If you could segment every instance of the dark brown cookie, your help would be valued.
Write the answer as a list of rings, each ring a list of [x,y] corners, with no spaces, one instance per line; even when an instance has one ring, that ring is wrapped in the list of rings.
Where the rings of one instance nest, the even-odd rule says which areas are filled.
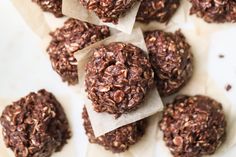
[[[86,67],[86,73],[85,80],[86,90],[88,94],[89,99],[92,100],[94,109],[97,112],[106,112],[111,114],[115,114],[118,118],[122,113],[126,113],[132,111],[140,106],[144,99],[147,93],[154,83],[154,74],[148,59],[143,51],[139,48],[131,44],[118,42],[117,42],[106,45],[102,45],[97,48],[93,50],[93,55]]]
[[[3,134],[5,143],[7,147],[11,148],[14,152],[16,157],[49,157],[53,152],[57,152],[61,150],[63,146],[67,143],[67,140],[71,137],[71,133],[69,127],[68,121],[61,105],[56,99],[53,95],[45,90],[41,90],[36,93],[31,93],[17,101],[6,107],[2,114],[0,118],[1,125],[3,126]]]
[[[189,0],[192,4],[191,10],[190,11],[190,15],[195,14],[199,17],[204,19],[206,22],[211,23],[227,23],[225,22],[235,23],[236,21],[236,1],[234,0]]]
[[[140,6],[136,20],[141,22],[148,23],[152,21],[156,21],[161,23],[165,23],[169,22],[169,21],[179,7],[180,5],[180,0],[143,0]]]
[[[50,33],[52,39],[47,49],[48,54],[49,54],[53,69],[60,75],[63,81],[68,82],[69,85],[74,85],[78,83],[77,61],[76,60],[74,56],[75,52],[84,48],[109,36],[110,34],[109,28],[105,26],[98,26],[84,22],[74,19],[68,19],[64,24],[64,26],[55,30],[55,31]]]
[[[163,117],[160,123],[160,127],[164,134],[164,140],[169,148],[174,157],[200,157],[204,155],[209,155],[213,154],[222,143],[224,141],[226,133],[226,121],[224,113],[221,104],[214,100],[206,96],[196,95],[198,96],[180,96],[175,99],[173,103],[167,104],[164,110]]]
[[[115,24],[119,23],[118,22],[118,19],[122,16],[133,7],[135,3],[139,1],[140,0],[79,0],[82,5],[89,10],[90,10],[96,13],[99,18],[104,22],[111,22]]]
[[[161,96],[168,96],[176,92],[182,88],[187,82],[191,78],[193,71],[193,56],[190,50],[190,46],[186,41],[184,36],[179,30],[174,33],[169,33],[158,30],[153,31],[145,32],[145,40],[149,53],[149,58],[155,73],[155,77],[158,89]]]
[[[88,136],[90,143],[94,143],[98,144],[102,146],[107,150],[109,150],[113,152],[114,153],[118,153],[123,152],[129,149],[130,146],[133,145],[139,141],[144,134],[147,126],[147,121],[146,119],[142,120],[123,126],[108,133],[106,133],[106,134],[96,138],[94,135],[88,115],[88,114],[85,107],[84,108],[82,116],[84,121],[84,129],[85,127],[86,135]]]
[[[55,17],[61,17],[63,16],[62,11],[62,0],[31,0],[36,3],[40,6],[42,10],[46,12],[50,12],[54,14]]]

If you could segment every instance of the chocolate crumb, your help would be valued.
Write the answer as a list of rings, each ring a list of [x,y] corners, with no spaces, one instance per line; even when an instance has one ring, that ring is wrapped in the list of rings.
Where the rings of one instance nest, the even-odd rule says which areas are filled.
[[[3,135],[6,146],[10,148],[14,153],[16,157],[49,157],[55,152],[59,152],[67,142],[67,140],[71,137],[71,133],[68,122],[67,118],[61,105],[56,99],[53,94],[50,93],[45,90],[41,90],[36,93],[33,92],[24,97],[8,106],[4,110],[0,118],[0,121],[3,128]]]
[[[82,117],[84,121],[84,128],[88,137],[90,143],[94,143],[98,144],[102,146],[107,150],[109,150],[113,152],[114,153],[120,153],[128,150],[130,146],[136,144],[141,138],[144,134],[147,126],[147,119],[140,120],[136,122],[126,125],[114,130],[96,138],[94,135],[94,133],[88,115],[86,108],[84,107],[82,115]]]
[[[225,89],[227,90],[225,91],[229,91],[233,88],[232,87],[229,83],[228,85],[226,85]]]
[[[219,54],[219,58],[224,58],[225,56],[223,54]]]

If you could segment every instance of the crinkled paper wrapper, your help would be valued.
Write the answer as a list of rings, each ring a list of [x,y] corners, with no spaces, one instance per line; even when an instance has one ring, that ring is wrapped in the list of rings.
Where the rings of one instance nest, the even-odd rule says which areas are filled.
[[[104,40],[75,53],[75,56],[78,62],[79,86],[81,101],[81,105],[85,104],[88,112],[93,130],[96,137],[103,135],[111,131],[120,127],[148,117],[162,110],[163,106],[161,99],[158,92],[156,88],[150,90],[144,101],[138,109],[132,112],[126,114],[122,114],[119,118],[116,119],[115,116],[107,113],[98,113],[93,110],[92,102],[87,98],[87,94],[85,91],[84,78],[85,80],[85,66],[88,61],[91,57],[92,53],[92,50],[102,44],[108,44],[112,42],[121,42],[130,43],[142,49],[147,52],[145,43],[141,29],[137,28],[133,32],[130,36],[124,33],[120,33],[116,35],[110,37]]]
[[[106,25],[110,27],[126,33],[131,34],[135,23],[137,12],[138,14],[139,7],[141,2],[137,2],[125,15],[125,16],[119,18],[118,23],[119,24],[106,23],[102,22],[96,15],[94,12],[89,11],[84,7],[80,4],[79,0],[63,0],[63,4],[62,9],[63,14],[69,17],[72,17],[80,20],[99,25]]]

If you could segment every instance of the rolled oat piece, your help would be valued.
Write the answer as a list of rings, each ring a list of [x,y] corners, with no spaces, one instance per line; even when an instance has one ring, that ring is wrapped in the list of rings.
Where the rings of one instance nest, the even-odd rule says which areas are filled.
[[[96,138],[94,135],[93,131],[86,108],[84,107],[82,115],[82,117],[84,121],[84,128],[88,137],[90,143],[94,143],[98,144],[102,146],[107,150],[109,150],[113,152],[114,153],[120,153],[128,150],[130,146],[136,144],[141,138],[145,133],[145,132],[147,125],[147,120],[145,119],[126,125],[112,131]]]
[[[136,109],[140,106],[149,90],[154,84],[154,74],[149,61],[147,57],[143,51],[139,48],[131,44],[127,43],[118,42],[114,42],[107,45],[102,45],[97,48],[93,50],[93,55],[88,63],[87,62],[86,69],[85,84],[88,97],[92,102],[95,112],[105,112],[113,114],[117,117],[124,113],[130,112]]]
[[[77,61],[76,60],[74,56],[75,52],[84,48],[105,38],[109,36],[110,36],[110,31],[108,27],[106,26],[98,26],[70,18],[65,22],[63,27],[57,29],[53,32],[50,33],[50,34],[52,38],[50,43],[47,49],[48,54],[49,54],[51,62],[53,68],[61,77],[63,81],[68,83],[70,85],[74,85],[78,83]]]
[[[204,155],[210,155],[214,153],[224,141],[226,134],[226,119],[223,110],[222,106],[220,103],[209,97],[200,95],[195,96],[180,96],[175,99],[173,103],[166,104],[164,111],[162,119],[159,124],[161,129],[164,134],[164,140],[169,148],[174,157],[200,157]]]
[[[188,81],[191,77],[193,73],[193,54],[191,53],[190,46],[186,41],[185,37],[179,30],[174,33],[169,33],[158,30],[154,30],[156,31],[151,31],[145,32],[145,40],[149,53],[150,61],[154,70],[157,87],[161,96],[168,96],[180,90]]]
[[[107,22],[116,24],[118,23],[118,19],[126,14],[139,0],[79,0],[82,5],[89,10],[95,12],[98,17],[104,22]]]
[[[196,16],[201,18],[205,20],[206,22],[211,23],[227,23],[225,22],[235,23],[236,21],[236,1],[232,0],[189,0],[192,4],[191,10],[190,11],[190,15],[196,14]]]
[[[62,0],[31,0],[34,2],[38,4],[43,11],[52,13],[52,15],[53,13],[55,17],[63,17],[64,15],[62,13]]]
[[[136,20],[141,22],[148,23],[152,21],[156,21],[161,23],[165,23],[169,22],[169,21],[179,7],[180,5],[180,0],[143,0],[141,3]]]
[[[31,93],[17,101],[6,107],[1,116],[0,121],[3,128],[3,135],[6,146],[14,152],[16,157],[47,157],[51,156],[55,152],[59,152],[67,142],[67,141],[71,136],[71,134],[67,118],[61,105],[56,99],[53,95],[45,90],[41,90],[36,93]]]

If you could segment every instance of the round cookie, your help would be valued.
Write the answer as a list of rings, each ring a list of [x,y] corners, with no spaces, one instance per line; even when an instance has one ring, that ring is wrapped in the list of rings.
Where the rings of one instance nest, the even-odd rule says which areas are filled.
[[[199,157],[205,155],[210,155],[214,153],[224,140],[226,135],[226,121],[224,113],[221,104],[214,100],[206,96],[196,95],[198,96],[180,96],[175,99],[173,103],[167,104],[164,110],[163,116],[160,122],[160,128],[164,134],[164,140],[166,144],[169,148],[174,157],[181,157],[185,156],[192,157]]]
[[[149,53],[150,61],[154,70],[157,87],[161,96],[168,96],[180,90],[188,81],[191,77],[193,72],[193,56],[190,50],[190,46],[186,41],[184,36],[179,30],[174,33],[169,33],[158,30],[153,30],[155,31],[150,31],[145,33],[145,40]]]
[[[119,23],[118,22],[118,19],[122,16],[134,6],[138,0],[101,0],[97,1],[91,0],[79,0],[82,5],[89,10],[90,10],[96,13],[97,16],[104,22],[111,22],[115,24]]]
[[[93,55],[90,60],[86,66],[86,73],[85,80],[86,90],[88,94],[88,98],[92,101],[95,112],[106,112],[111,114],[115,114],[118,118],[122,114],[132,111],[139,107],[143,101],[147,93],[154,83],[154,76],[152,68],[150,63],[147,57],[143,51],[139,48],[133,45],[128,43],[115,42],[107,45],[102,45],[92,51]]]
[[[235,23],[236,21],[236,11],[235,13],[236,7],[236,1],[232,0],[188,0],[191,2],[192,6],[190,12],[191,15],[194,14],[203,19],[207,22],[210,23],[224,23],[228,22],[231,23]]]
[[[84,48],[109,36],[110,36],[110,32],[108,27],[106,26],[98,26],[70,18],[65,22],[63,27],[57,29],[53,32],[50,33],[50,34],[52,38],[50,43],[47,49],[47,51],[50,57],[51,63],[53,68],[61,77],[63,81],[68,83],[70,85],[74,85],[78,83],[77,61],[74,55],[75,52]]]
[[[86,133],[87,137],[88,136],[90,143],[94,143],[98,144],[102,146],[107,150],[109,150],[113,152],[114,153],[120,153],[125,151],[128,150],[131,145],[133,145],[139,141],[144,134],[147,126],[147,121],[146,119],[142,120],[123,126],[108,133],[106,133],[106,134],[96,138],[94,135],[88,115],[88,114],[85,107],[84,107],[82,115],[82,117],[84,121],[84,126]]]
[[[67,118],[61,105],[56,99],[53,95],[45,90],[41,90],[36,93],[31,93],[17,101],[6,107],[1,116],[0,121],[3,128],[3,135],[6,146],[10,148],[14,153],[16,157],[47,157],[51,156],[55,152],[60,151],[67,142],[67,141],[71,136],[71,134]]]
[[[180,0],[143,0],[141,3],[136,19],[137,21],[141,22],[148,23],[152,21],[156,21],[161,23],[165,23],[169,22],[169,21],[179,7],[180,5]]]

